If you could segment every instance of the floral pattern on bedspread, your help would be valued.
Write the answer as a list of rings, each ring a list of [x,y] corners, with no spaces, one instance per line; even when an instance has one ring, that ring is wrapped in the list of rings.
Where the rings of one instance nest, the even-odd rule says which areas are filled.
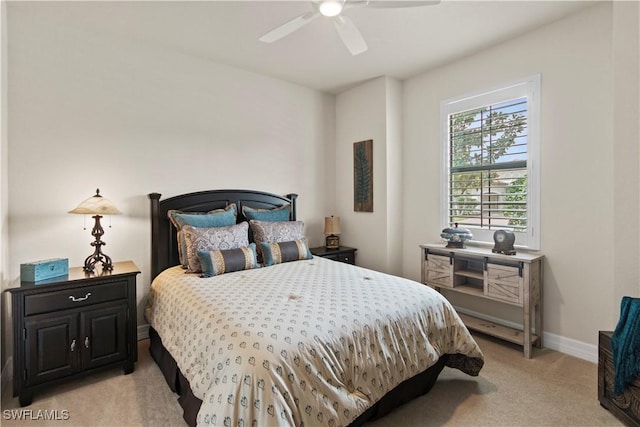
[[[346,426],[397,385],[430,367],[444,354],[454,354],[448,365],[476,376],[484,363],[482,353],[453,308],[439,293],[417,282],[342,263],[316,257],[310,260],[299,261],[205,278],[186,273],[178,266],[165,270],[153,282],[144,316],[159,334],[191,386],[194,395],[203,401],[197,420],[198,425],[249,426]]]

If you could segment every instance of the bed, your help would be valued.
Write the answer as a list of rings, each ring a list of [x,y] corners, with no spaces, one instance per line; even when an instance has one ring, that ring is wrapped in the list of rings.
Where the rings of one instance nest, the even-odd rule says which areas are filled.
[[[172,390],[177,393],[187,425],[258,426],[358,426],[388,413],[396,407],[429,391],[443,368],[449,366],[473,376],[478,374],[484,362],[482,353],[453,308],[439,293],[418,282],[310,255],[304,237],[291,243],[285,233],[281,239],[267,242],[258,225],[292,230],[296,224],[296,194],[282,196],[258,191],[240,190],[212,190],[181,195],[162,200],[159,193],[150,193],[152,233],[151,261],[152,283],[144,316],[150,324],[150,352]],[[185,226],[181,237],[169,217],[168,212],[196,213],[228,211],[232,206],[236,225],[225,228],[246,230],[251,247],[263,247],[261,267],[253,268],[253,261],[235,271],[205,274],[210,268],[208,251],[198,251],[202,273],[185,273],[185,255],[193,256],[193,250],[184,246],[185,234],[189,242],[189,231],[205,232]],[[226,250],[210,250],[211,258],[224,257],[230,267],[231,254],[253,260],[257,253],[244,247]],[[270,221],[269,215],[284,209],[288,218]],[[254,212],[258,212],[265,221],[255,221]],[[250,228],[245,225],[250,213],[252,219]],[[288,257],[293,250],[298,258]]]

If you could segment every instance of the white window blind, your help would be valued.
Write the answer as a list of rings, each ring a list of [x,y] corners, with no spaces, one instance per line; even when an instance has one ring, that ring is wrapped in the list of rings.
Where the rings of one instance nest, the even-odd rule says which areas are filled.
[[[539,76],[504,88],[443,103],[443,137],[445,156],[443,160],[446,180],[443,190],[443,226],[451,227],[457,224],[471,230],[475,241],[491,242],[494,230],[507,229],[516,233],[516,245],[538,249],[538,173],[535,165],[537,161],[538,109],[536,92],[539,87]]]

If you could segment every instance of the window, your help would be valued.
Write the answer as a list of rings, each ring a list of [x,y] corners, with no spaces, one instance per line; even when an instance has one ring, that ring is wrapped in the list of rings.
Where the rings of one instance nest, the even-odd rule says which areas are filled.
[[[539,250],[539,99],[540,77],[537,75],[505,87],[443,102],[441,107],[442,115],[443,164],[442,215],[443,228],[457,225],[470,229],[473,235],[473,241],[493,243],[493,233],[500,228],[513,231],[516,237],[516,245]]]

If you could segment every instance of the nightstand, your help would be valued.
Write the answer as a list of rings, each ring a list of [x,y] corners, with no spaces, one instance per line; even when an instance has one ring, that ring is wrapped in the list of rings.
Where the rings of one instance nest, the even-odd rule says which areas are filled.
[[[19,396],[20,406],[30,405],[35,391],[75,378],[117,366],[123,367],[125,375],[133,372],[137,354],[136,276],[140,271],[132,261],[113,263],[113,271],[85,273],[81,267],[70,268],[67,275],[36,283],[22,282],[20,287],[8,289],[12,299],[14,345],[13,360],[14,366],[13,385],[13,396]]]
[[[355,264],[355,253],[358,249],[354,248],[342,246],[336,249],[329,249],[323,246],[323,247],[310,248],[310,250],[313,255],[318,256],[329,259],[350,264]]]

